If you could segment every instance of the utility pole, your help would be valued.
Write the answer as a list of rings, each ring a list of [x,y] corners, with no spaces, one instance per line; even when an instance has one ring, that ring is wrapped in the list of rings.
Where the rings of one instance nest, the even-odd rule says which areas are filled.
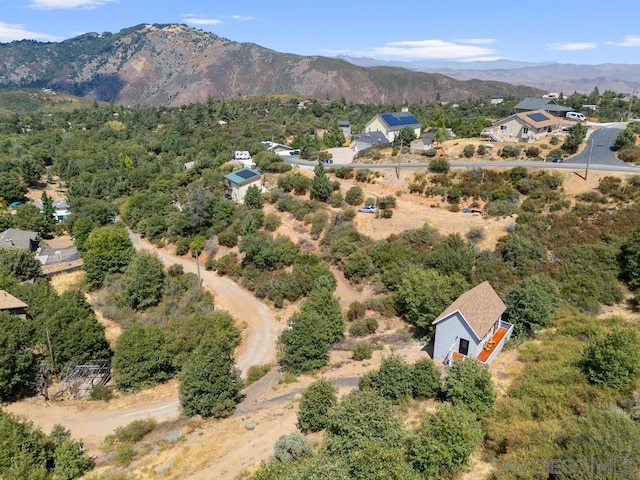
[[[589,155],[587,161],[584,179],[586,181],[588,177],[588,173],[590,162],[592,157],[593,139],[591,139],[589,140],[590,144]]]
[[[636,92],[632,90],[631,97],[629,102],[629,106],[627,118],[627,122],[629,122],[631,119],[632,105],[633,107],[634,97]]]

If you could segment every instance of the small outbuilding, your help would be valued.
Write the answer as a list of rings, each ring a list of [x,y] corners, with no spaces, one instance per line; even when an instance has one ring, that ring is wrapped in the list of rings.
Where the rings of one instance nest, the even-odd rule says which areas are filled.
[[[17,316],[21,318],[26,318],[27,311],[28,305],[9,293],[4,290],[0,290],[0,312],[7,312],[12,315]]]
[[[512,324],[502,320],[502,316],[507,307],[489,283],[485,281],[461,295],[444,311],[434,320],[435,332],[433,358],[450,365],[455,360],[473,359],[484,365],[489,365],[496,357],[512,334],[513,328]]]

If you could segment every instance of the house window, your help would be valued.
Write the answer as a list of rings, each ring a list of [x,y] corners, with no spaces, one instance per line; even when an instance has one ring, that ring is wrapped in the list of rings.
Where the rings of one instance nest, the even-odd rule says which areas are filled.
[[[501,131],[506,131],[508,128],[508,126],[506,125],[501,125],[500,128]]]
[[[460,339],[459,346],[459,353],[460,353],[466,356],[467,354],[468,356],[469,346],[469,341],[465,339]]]
[[[523,134],[528,134],[529,132],[529,128],[527,127],[523,127]]]

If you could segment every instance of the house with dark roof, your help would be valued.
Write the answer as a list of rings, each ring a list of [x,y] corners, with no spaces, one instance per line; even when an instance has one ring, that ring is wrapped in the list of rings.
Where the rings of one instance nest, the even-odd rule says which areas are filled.
[[[253,185],[257,186],[262,191],[263,176],[259,171],[248,168],[243,168],[227,174],[224,178],[225,184],[225,195],[235,203],[243,203],[248,188]]]
[[[404,109],[400,112],[390,113],[383,113],[377,115],[365,125],[364,133],[380,132],[392,143],[395,138],[402,128],[409,127],[414,131],[416,137],[420,137],[421,126],[417,118],[406,109]]]
[[[0,312],[7,312],[12,315],[17,316],[21,318],[26,318],[28,305],[4,290],[0,290]]]
[[[10,228],[0,233],[0,247],[22,248],[31,251],[37,250],[39,242],[38,241],[38,232]]]
[[[543,110],[530,111],[517,113],[497,121],[490,127],[485,128],[480,135],[489,136],[491,140],[501,142],[533,142],[542,138],[549,134],[558,131],[563,120]]]
[[[433,132],[425,132],[419,138],[415,140],[410,143],[410,151],[424,151],[432,149],[435,141]]]
[[[433,321],[435,329],[433,358],[444,362],[449,365],[456,360],[473,359],[484,365],[489,365],[496,357],[512,334],[513,325],[500,319],[507,308],[489,282],[485,281],[464,293],[459,297]]]
[[[538,110],[542,110],[558,117],[564,117],[566,113],[573,110],[572,108],[560,105],[552,98],[547,98],[527,97],[517,104],[516,104],[514,108],[516,112],[525,112]]]
[[[376,147],[388,147],[392,145],[392,141],[391,143],[384,134],[378,131],[374,131],[355,135],[349,147],[357,154],[365,152]]]

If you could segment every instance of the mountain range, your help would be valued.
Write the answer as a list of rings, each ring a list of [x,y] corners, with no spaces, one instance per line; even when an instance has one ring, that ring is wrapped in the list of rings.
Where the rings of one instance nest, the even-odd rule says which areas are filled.
[[[504,59],[491,61],[459,62],[417,61],[412,62],[384,61],[361,57],[340,56],[336,57],[357,65],[366,67],[389,66],[424,72],[437,72],[459,80],[468,80],[475,79],[489,81],[498,81],[521,85],[526,85],[542,89],[548,92],[562,92],[567,95],[576,92],[590,94],[596,86],[601,93],[607,90],[623,93],[631,93],[640,90],[640,64],[615,64],[611,63],[595,65],[561,64],[552,62],[540,63],[518,62]]]
[[[177,24],[161,25],[142,24],[113,33],[88,33],[60,42],[39,42],[26,40],[0,44],[0,88],[6,90],[20,88],[47,88],[79,96],[128,105],[160,105],[175,106],[214,99],[277,93],[288,93],[319,99],[343,99],[357,103],[393,103],[484,98],[494,95],[523,97],[540,95],[542,91],[535,87],[485,79],[456,79],[441,73],[416,71],[395,66],[360,66],[343,59],[319,56],[303,56],[278,52],[252,43],[235,42],[211,33]]]

